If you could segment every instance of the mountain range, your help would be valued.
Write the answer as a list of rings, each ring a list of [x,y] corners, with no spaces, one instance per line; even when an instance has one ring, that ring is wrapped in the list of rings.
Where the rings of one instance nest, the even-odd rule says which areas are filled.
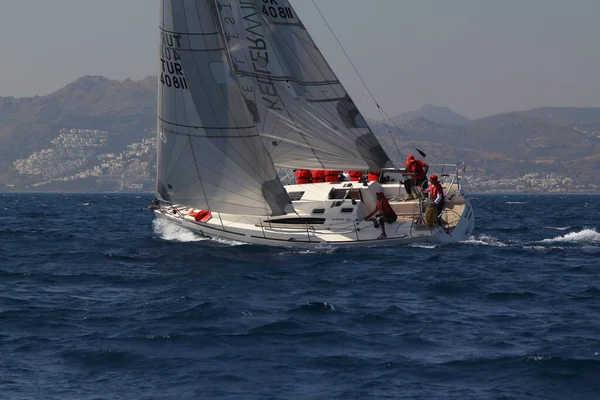
[[[155,165],[156,105],[157,83],[155,76],[136,81],[117,81],[98,76],[85,76],[46,96],[27,98],[0,97],[0,188],[11,190],[153,190]],[[462,160],[467,166],[467,175],[472,183],[502,179],[518,179],[528,174],[556,175],[565,177],[584,190],[595,190],[596,173],[600,170],[600,108],[548,107],[500,114],[472,120],[444,107],[428,104],[415,111],[397,115],[387,122],[370,121],[370,125],[392,158],[401,165],[409,152],[419,156],[417,148],[427,154],[428,163],[454,163]]]
[[[391,118],[396,125],[403,125],[417,118],[422,118],[432,122],[443,124],[460,125],[468,123],[471,119],[454,112],[450,108],[442,106],[436,106],[432,104],[427,104],[414,111],[399,114]]]

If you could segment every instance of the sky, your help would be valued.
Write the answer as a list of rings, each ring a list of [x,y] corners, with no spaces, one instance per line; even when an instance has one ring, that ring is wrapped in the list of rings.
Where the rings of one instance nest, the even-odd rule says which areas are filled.
[[[391,116],[416,109],[428,103],[448,107],[462,115],[472,118],[545,106],[600,107],[600,22],[600,0],[314,0],[380,106]],[[2,61],[0,65],[0,96],[25,97],[48,94],[85,75],[102,75],[112,79],[138,79],[157,74],[159,0],[1,0],[0,27]],[[290,0],[319,47],[366,117],[379,117],[373,102],[311,0]]]

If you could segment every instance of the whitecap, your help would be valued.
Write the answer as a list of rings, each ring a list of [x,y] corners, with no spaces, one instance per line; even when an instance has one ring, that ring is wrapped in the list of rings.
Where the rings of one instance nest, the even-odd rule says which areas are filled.
[[[468,244],[480,245],[500,247],[505,247],[509,245],[500,241],[497,238],[484,234],[477,236],[471,236],[468,240],[461,242]]]
[[[548,247],[537,245],[524,245],[522,248],[526,250],[531,250],[542,251],[546,252],[547,251],[558,249],[560,249],[560,247]]]
[[[564,227],[559,227],[545,226],[542,228],[547,229],[563,231],[570,229],[570,226]]]
[[[542,240],[543,243],[549,243],[564,242],[573,243],[596,244],[600,244],[600,234],[594,229],[585,229],[578,232],[572,232],[565,235],[549,239]]]
[[[435,248],[439,246],[439,244],[423,243],[411,243],[413,244],[409,244],[408,247],[419,248],[427,249],[431,249]]]
[[[277,253],[278,255],[299,254],[316,254],[329,253],[333,252],[333,248],[322,249],[318,249],[314,248],[316,249],[291,249],[281,252]]]

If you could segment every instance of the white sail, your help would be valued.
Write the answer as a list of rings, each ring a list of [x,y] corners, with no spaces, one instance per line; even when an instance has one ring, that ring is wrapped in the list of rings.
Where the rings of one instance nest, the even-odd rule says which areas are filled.
[[[296,168],[346,170],[379,170],[384,167],[392,167],[392,163],[344,88],[313,41],[288,0],[229,0],[218,2],[221,24],[241,91],[265,144],[271,155],[276,166],[280,168]]]
[[[262,143],[252,116],[248,111],[240,89],[235,81],[217,15],[216,4],[213,0],[163,0],[161,4],[161,36],[158,90],[158,166],[157,191],[163,200],[219,212],[255,215],[283,215],[290,199],[278,178],[271,156]]]

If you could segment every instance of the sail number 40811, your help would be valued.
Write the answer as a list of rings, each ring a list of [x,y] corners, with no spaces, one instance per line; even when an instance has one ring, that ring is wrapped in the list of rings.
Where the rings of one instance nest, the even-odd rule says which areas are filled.
[[[169,87],[173,87],[177,89],[188,89],[187,81],[186,81],[185,77],[181,76],[180,77],[169,75],[170,74],[161,73],[160,78],[161,83],[165,86]]]
[[[266,15],[275,18],[290,19],[294,19],[294,16],[291,7],[283,7],[279,6],[279,7],[263,5],[262,12]],[[263,0],[264,3],[270,2],[276,4],[278,4],[273,0]]]

